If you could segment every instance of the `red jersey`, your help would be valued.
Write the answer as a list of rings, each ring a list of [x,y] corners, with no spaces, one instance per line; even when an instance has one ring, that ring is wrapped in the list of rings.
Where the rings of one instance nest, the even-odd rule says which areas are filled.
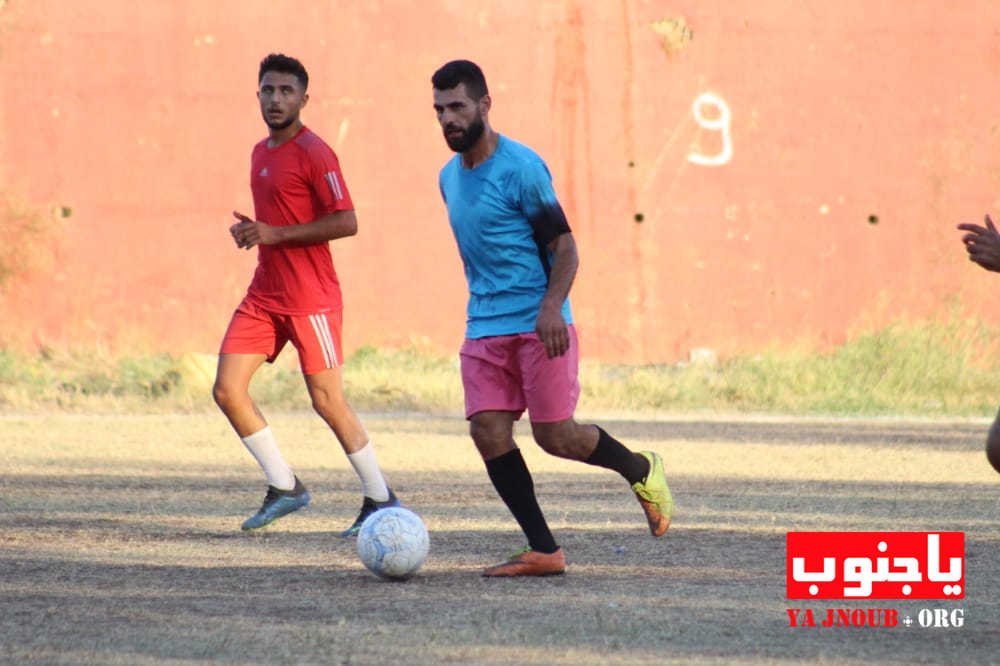
[[[336,155],[324,141],[304,126],[292,139],[275,148],[269,148],[267,138],[253,148],[251,163],[251,187],[255,209],[255,219],[270,225],[279,226],[309,223],[338,210],[353,210],[353,205],[342,176]],[[247,293],[248,300],[271,312],[294,315],[311,314],[342,309],[342,301],[339,283],[333,264],[328,242],[306,245],[292,244],[258,245],[258,265]]]

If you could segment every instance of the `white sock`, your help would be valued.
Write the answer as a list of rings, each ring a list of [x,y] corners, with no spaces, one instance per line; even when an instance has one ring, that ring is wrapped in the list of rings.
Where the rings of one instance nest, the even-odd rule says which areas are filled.
[[[257,461],[263,470],[270,485],[282,490],[292,490],[296,484],[293,472],[283,458],[279,449],[275,438],[269,426],[267,426],[261,430],[248,436],[241,438],[245,446]]]
[[[383,502],[389,500],[389,490],[377,462],[373,444],[369,441],[364,447],[355,453],[347,454],[348,459],[361,480],[363,495],[369,497],[377,502]]]

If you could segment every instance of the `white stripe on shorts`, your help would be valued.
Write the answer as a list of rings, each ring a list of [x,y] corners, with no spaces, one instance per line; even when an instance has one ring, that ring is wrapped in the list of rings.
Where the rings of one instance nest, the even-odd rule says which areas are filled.
[[[315,315],[309,315],[309,320],[313,328],[325,359],[326,368],[332,368],[337,366],[337,362],[336,351],[329,330],[325,314],[319,314]]]
[[[329,321],[326,314],[322,314],[320,323],[329,347],[332,364],[331,368],[339,365],[339,360],[337,356],[337,350],[333,340],[329,325]]]

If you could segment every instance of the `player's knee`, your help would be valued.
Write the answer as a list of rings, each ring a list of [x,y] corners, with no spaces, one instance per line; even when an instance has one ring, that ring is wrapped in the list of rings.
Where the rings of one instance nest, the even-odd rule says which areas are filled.
[[[335,416],[341,413],[346,408],[347,404],[343,395],[320,389],[311,391],[312,408],[321,416]]]
[[[559,430],[548,428],[533,428],[533,435],[536,442],[542,449],[551,455],[563,458],[575,458],[572,442],[566,435],[566,433]]]
[[[250,398],[249,393],[245,390],[217,380],[213,387],[212,392],[214,401],[224,413],[228,414],[239,408],[244,404],[250,402]]]
[[[475,420],[471,420],[469,428],[470,435],[477,447],[489,446],[495,438],[494,428],[488,426]]]
[[[508,428],[492,423],[486,423],[472,419],[470,423],[470,435],[474,443],[485,460],[504,453],[510,450],[512,446],[512,433]]]
[[[587,457],[585,443],[581,438],[580,428],[573,420],[559,423],[532,423],[532,431],[535,440],[542,449],[551,455],[572,460],[581,460]]]
[[[224,411],[233,404],[232,394],[233,394],[229,387],[228,387],[217,379],[213,386],[212,391],[213,398],[216,404]]]

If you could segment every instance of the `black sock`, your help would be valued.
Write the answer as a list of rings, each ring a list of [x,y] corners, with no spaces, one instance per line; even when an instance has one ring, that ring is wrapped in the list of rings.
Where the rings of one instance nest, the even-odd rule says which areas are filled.
[[[644,480],[649,472],[650,467],[648,459],[638,453],[634,453],[599,427],[596,425],[599,434],[598,443],[591,455],[584,462],[589,464],[613,470],[622,475],[631,485]]]
[[[528,540],[531,549],[543,553],[554,553],[558,548],[544,518],[535,496],[532,478],[519,449],[514,450],[485,462],[489,477],[498,493],[517,521]]]

